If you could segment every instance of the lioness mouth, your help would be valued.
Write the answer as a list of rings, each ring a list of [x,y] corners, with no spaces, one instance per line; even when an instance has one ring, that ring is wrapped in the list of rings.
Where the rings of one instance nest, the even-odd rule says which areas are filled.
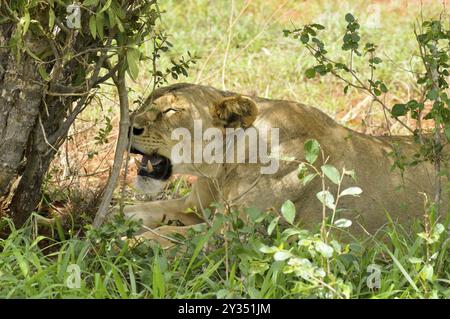
[[[171,176],[172,172],[172,165],[170,159],[166,157],[156,153],[152,153],[151,155],[147,155],[143,153],[132,148],[129,152],[143,155],[142,160],[139,166],[138,174],[139,176],[148,177],[155,179],[162,180],[167,180]]]

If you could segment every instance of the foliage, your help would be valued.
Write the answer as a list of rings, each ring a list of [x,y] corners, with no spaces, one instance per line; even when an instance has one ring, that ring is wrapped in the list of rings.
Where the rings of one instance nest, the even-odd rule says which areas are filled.
[[[118,215],[97,229],[86,228],[86,237],[71,236],[61,241],[35,235],[33,223],[19,230],[8,220],[3,218],[0,230],[8,228],[11,234],[0,242],[0,296],[8,298],[26,297],[43,298],[300,298],[450,298],[450,260],[448,252],[450,243],[442,224],[436,222],[433,211],[427,215],[419,233],[411,237],[393,223],[384,231],[390,240],[386,243],[373,238],[371,244],[354,238],[343,242],[334,233],[343,232],[351,223],[346,219],[333,220],[341,196],[358,196],[362,191],[357,187],[351,187],[331,196],[337,200],[322,201],[325,196],[319,196],[327,210],[323,223],[315,230],[307,231],[295,222],[295,208],[289,200],[281,206],[280,211],[263,212],[256,209],[232,210],[222,205],[214,206],[215,214],[207,210],[208,225],[199,225],[185,238],[179,238],[183,243],[167,250],[162,250],[157,243],[145,241],[135,244],[127,240],[141,225]],[[343,174],[325,162],[318,171],[310,162],[300,162],[299,182],[305,183],[306,170],[311,170],[326,183],[340,184],[347,173]],[[321,149],[316,141],[311,140],[304,144],[306,158],[319,158]],[[80,271],[79,289],[73,286],[74,268]]]
[[[345,95],[351,87],[369,94],[375,102],[381,106],[384,112],[389,114],[415,136],[417,142],[420,146],[420,151],[411,158],[405,158],[396,148],[391,155],[395,157],[394,167],[404,170],[405,166],[413,166],[425,161],[433,163],[435,168],[435,194],[433,202],[439,211],[441,203],[441,180],[440,176],[446,173],[446,168],[440,164],[448,160],[443,150],[450,137],[450,108],[450,100],[447,96],[449,67],[450,30],[445,25],[441,18],[437,20],[421,21],[415,34],[419,48],[420,56],[423,66],[422,72],[413,72],[417,77],[417,84],[421,89],[420,98],[411,100],[405,103],[398,103],[391,107],[386,104],[382,96],[389,93],[387,85],[375,76],[376,69],[383,61],[376,53],[377,45],[368,41],[362,47],[358,21],[352,14],[348,13],[344,16],[347,24],[342,43],[343,57],[349,51],[349,57],[336,60],[329,57],[325,44],[319,37],[319,33],[324,32],[325,27],[315,23],[306,25],[302,27],[283,31],[285,36],[291,36],[299,41],[310,53],[316,61],[316,65],[306,70],[305,75],[309,78],[331,74],[345,83],[344,91]],[[369,71],[370,76],[364,80],[363,71],[354,69],[353,63],[356,58],[363,59]],[[411,127],[399,118],[408,115],[417,122]],[[427,120],[433,120],[432,132],[426,130],[421,123]],[[432,106],[428,109],[424,108],[427,104]]]
[[[24,54],[32,59],[41,79],[40,84],[43,88],[44,98],[55,97],[70,99],[67,103],[77,101],[77,105],[69,113],[65,121],[56,132],[49,133],[48,141],[57,149],[65,139],[66,133],[78,114],[86,108],[98,92],[99,85],[117,77],[117,71],[126,70],[131,79],[138,80],[141,61],[152,65],[149,71],[156,86],[167,82],[168,75],[177,80],[180,75],[187,76],[187,71],[195,58],[188,53],[188,58],[181,57],[172,61],[172,66],[163,71],[159,69],[158,60],[164,55],[168,55],[172,46],[160,24],[161,14],[156,0],[125,1],[113,0],[86,0],[81,3],[75,3],[70,0],[30,1],[14,1],[2,0],[1,12],[2,18],[1,23],[14,25],[9,43],[9,47],[16,56],[17,63],[22,63]],[[100,131],[97,141],[102,144],[112,128],[106,117],[106,127]],[[151,50],[143,50],[147,42],[153,43]]]

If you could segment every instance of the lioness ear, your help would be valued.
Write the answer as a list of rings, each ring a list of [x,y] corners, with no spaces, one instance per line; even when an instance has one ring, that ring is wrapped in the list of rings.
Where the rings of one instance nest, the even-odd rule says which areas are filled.
[[[257,107],[254,101],[249,98],[237,95],[239,96],[234,96],[225,98],[219,103],[214,106],[213,111],[213,117],[215,124],[225,127],[230,127],[234,128],[241,127],[246,128],[250,127],[255,120],[258,112]]]

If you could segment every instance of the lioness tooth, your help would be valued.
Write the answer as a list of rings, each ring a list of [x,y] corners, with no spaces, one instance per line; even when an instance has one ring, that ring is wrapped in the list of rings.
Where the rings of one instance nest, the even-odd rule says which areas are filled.
[[[153,171],[153,167],[150,161],[148,161],[147,164],[147,171],[149,172]]]

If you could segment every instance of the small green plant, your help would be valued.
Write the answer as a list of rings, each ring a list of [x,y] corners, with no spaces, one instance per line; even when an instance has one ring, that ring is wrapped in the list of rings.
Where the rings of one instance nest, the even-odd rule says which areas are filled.
[[[285,36],[291,36],[299,41],[309,52],[317,64],[305,71],[306,78],[313,78],[317,75],[323,76],[329,74],[343,81],[346,85],[343,90],[346,95],[350,87],[366,93],[372,97],[373,101],[382,107],[389,128],[388,114],[398,122],[406,130],[415,136],[417,142],[420,146],[420,151],[411,158],[404,158],[396,149],[392,154],[395,158],[395,167],[402,170],[406,165],[414,166],[421,162],[427,161],[433,163],[435,170],[435,186],[434,203],[439,216],[441,201],[442,186],[441,176],[446,174],[446,168],[447,156],[443,149],[450,139],[450,100],[446,91],[448,88],[450,32],[443,19],[444,14],[438,19],[422,21],[415,27],[415,32],[422,69],[410,71],[417,79],[417,83],[420,94],[417,99],[412,99],[404,103],[397,103],[391,107],[385,103],[385,95],[389,93],[389,89],[382,79],[377,78],[376,71],[383,61],[377,54],[377,45],[370,42],[362,43],[359,20],[349,13],[344,16],[347,24],[342,41],[343,56],[338,59],[331,58],[320,35],[326,31],[324,26],[315,23],[306,25],[302,27],[283,31]],[[354,61],[357,57],[365,62],[366,70],[357,70],[354,66]],[[428,120],[433,122],[432,130],[427,130],[422,123]],[[404,118],[407,114],[416,122],[410,125]]]
[[[335,219],[340,212],[338,207],[340,199],[345,196],[359,196],[363,191],[357,186],[341,189],[344,178],[355,178],[355,173],[344,168],[341,173],[335,166],[329,164],[326,156],[318,141],[310,139],[304,143],[304,151],[305,161],[300,161],[297,172],[300,183],[306,185],[317,177],[321,180],[322,189],[317,194],[317,199],[322,203],[322,220],[319,233],[312,234],[295,224],[296,209],[293,203],[288,200],[281,206],[281,215],[290,226],[281,233],[281,238],[283,242],[280,246],[261,246],[260,251],[266,254],[273,254],[274,261],[287,263],[283,268],[284,274],[293,274],[299,278],[293,289],[297,290],[307,289],[312,293],[323,298],[331,297],[340,298],[349,298],[353,287],[340,278],[342,269],[346,273],[345,269],[336,265],[341,255],[347,253],[349,248],[332,238],[331,229],[345,229],[352,225],[352,221],[344,218]],[[275,217],[269,225],[268,234],[270,235],[281,217]],[[337,186],[337,192],[334,194],[330,191],[329,182]],[[319,169],[314,165],[321,156],[322,164]],[[289,245],[289,249],[284,247],[286,242],[293,242],[297,243]],[[292,162],[296,159],[287,159]]]
[[[412,236],[393,223],[385,229],[389,240],[382,242],[375,241],[368,249],[366,242],[354,240],[345,243],[335,239],[333,230],[325,242],[320,231],[307,231],[295,224],[292,206],[288,201],[279,212],[251,209],[226,211],[223,206],[216,206],[217,213],[208,212],[210,227],[198,226],[184,238],[177,238],[181,243],[168,250],[162,250],[157,243],[144,241],[130,247],[125,238],[134,234],[140,225],[119,215],[96,229],[88,228],[85,232],[73,231],[57,239],[37,235],[31,222],[17,230],[9,219],[0,219],[0,232],[9,234],[0,240],[0,297],[7,298],[249,298],[450,298],[450,258],[448,253],[450,242],[439,224],[432,221],[432,214],[428,215],[429,227],[423,227],[418,236]]]

